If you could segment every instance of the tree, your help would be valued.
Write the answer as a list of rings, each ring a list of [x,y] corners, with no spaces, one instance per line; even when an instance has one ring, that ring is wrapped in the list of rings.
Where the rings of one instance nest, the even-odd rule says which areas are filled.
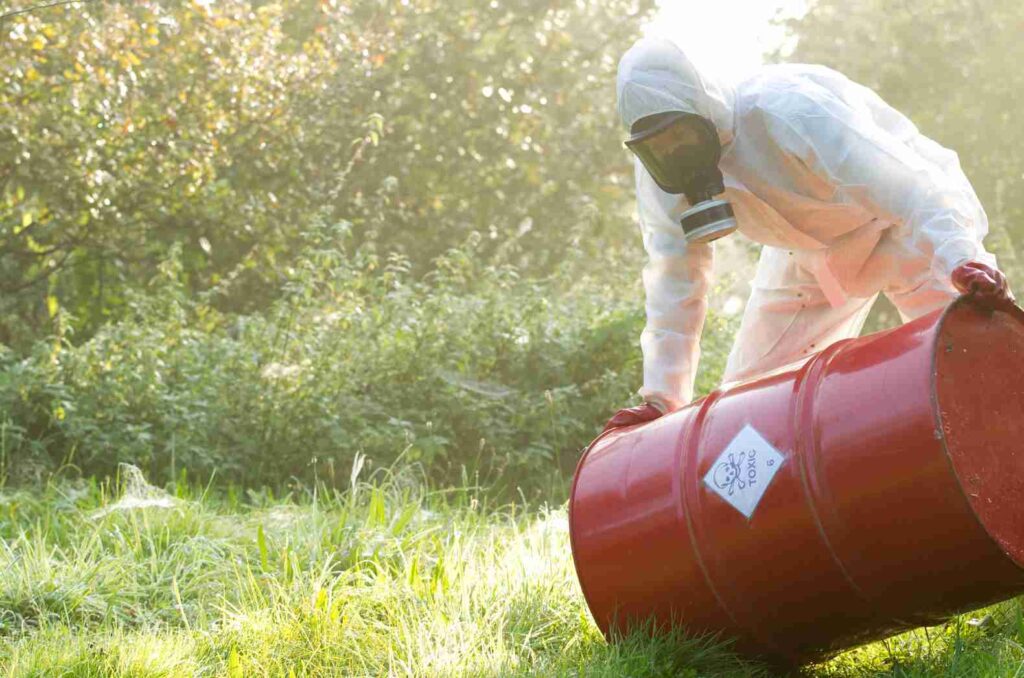
[[[0,343],[23,345],[48,331],[49,317],[64,308],[82,338],[124,311],[124,290],[145,284],[172,246],[181,245],[183,270],[192,293],[210,292],[222,308],[242,310],[264,307],[278,295],[300,239],[312,223],[347,223],[358,241],[404,254],[423,272],[433,258],[477,231],[485,235],[484,254],[543,274],[570,248],[602,249],[625,231],[630,171],[613,110],[615,64],[652,2],[532,0],[516,3],[476,0],[385,2],[378,0],[225,0],[214,3],[144,1],[66,6],[10,17],[0,30]]]

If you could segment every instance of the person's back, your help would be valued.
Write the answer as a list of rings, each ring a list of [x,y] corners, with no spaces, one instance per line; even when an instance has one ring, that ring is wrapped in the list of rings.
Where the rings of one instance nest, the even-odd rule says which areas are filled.
[[[978,210],[977,219],[987,224],[987,219],[976,195],[961,167],[957,153],[942,146],[921,133],[910,119],[887,103],[874,91],[825,66],[810,64],[773,64],[764,66],[753,76],[737,85],[737,108],[752,107],[759,101],[767,105],[766,99],[772,100],[771,109],[778,111],[791,110],[795,102],[787,95],[794,94],[809,100],[816,91],[820,96],[835,97],[856,116],[868,119],[878,128],[942,171],[950,180],[961,184],[970,194]]]

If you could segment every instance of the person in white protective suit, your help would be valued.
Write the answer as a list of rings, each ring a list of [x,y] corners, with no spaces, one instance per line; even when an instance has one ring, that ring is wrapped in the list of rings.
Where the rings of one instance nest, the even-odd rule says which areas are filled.
[[[970,293],[992,308],[1013,302],[1006,280],[981,242],[988,230],[987,216],[953,152],[922,135],[910,120],[884,102],[875,92],[828,68],[810,65],[769,65],[734,88],[705,77],[673,42],[643,37],[620,60],[617,83],[618,113],[632,135],[627,144],[634,152],[639,221],[648,261],[642,276],[646,294],[647,323],[641,337],[644,368],[641,406],[622,410],[608,422],[608,428],[644,423],[691,401],[713,263],[713,238],[735,230],[764,245],[740,328],[724,374],[724,381],[740,380],[806,358],[838,340],[858,334],[878,293],[885,293],[906,322],[943,306],[960,293]],[[686,222],[703,209],[696,227]]]

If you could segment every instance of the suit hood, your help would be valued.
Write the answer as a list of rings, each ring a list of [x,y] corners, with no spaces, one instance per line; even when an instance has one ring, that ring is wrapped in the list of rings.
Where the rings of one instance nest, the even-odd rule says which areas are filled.
[[[651,115],[672,111],[680,111],[699,115],[711,121],[718,132],[723,148],[733,140],[735,125],[735,89],[732,85],[701,74],[683,51],[671,41],[663,38],[645,37],[637,41],[624,55],[619,63],[617,78],[617,102],[619,117],[628,129],[638,120]]]

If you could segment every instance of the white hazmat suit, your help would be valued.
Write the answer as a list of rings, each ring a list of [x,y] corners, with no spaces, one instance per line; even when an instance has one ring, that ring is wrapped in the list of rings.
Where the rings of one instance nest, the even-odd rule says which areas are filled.
[[[884,291],[906,321],[945,305],[958,294],[949,280],[955,267],[972,260],[996,265],[981,243],[988,230],[987,218],[954,153],[922,135],[911,121],[883,101],[876,93],[823,66],[772,64],[734,88],[705,78],[679,48],[665,39],[642,38],[624,56],[619,65],[617,88],[619,114],[627,128],[645,116],[671,111],[693,112],[715,123],[723,148],[720,167],[741,233],[764,246],[740,329],[726,368],[725,381],[743,379],[805,358],[837,340],[859,334],[876,294]],[[644,357],[644,383],[639,395],[663,409],[673,410],[691,400],[713,263],[713,244],[687,244],[678,219],[689,206],[683,196],[664,193],[637,159],[636,182],[639,219],[648,262],[643,271],[648,321],[640,339]]]

